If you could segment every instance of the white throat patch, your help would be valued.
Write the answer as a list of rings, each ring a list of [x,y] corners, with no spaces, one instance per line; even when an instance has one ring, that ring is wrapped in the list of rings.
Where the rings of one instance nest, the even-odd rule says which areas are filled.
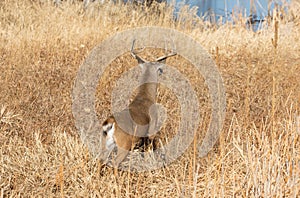
[[[116,146],[115,141],[113,136],[114,136],[115,127],[115,123],[110,123],[108,124],[104,126],[103,125],[103,130],[107,132],[106,141],[106,149],[110,151]]]

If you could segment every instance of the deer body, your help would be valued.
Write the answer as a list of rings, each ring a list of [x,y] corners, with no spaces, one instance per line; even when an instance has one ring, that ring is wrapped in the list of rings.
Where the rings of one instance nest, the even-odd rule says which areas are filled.
[[[113,162],[114,167],[118,167],[121,162],[125,159],[131,149],[145,139],[153,142],[153,150],[156,146],[154,140],[155,136],[157,119],[157,111],[155,107],[154,108],[150,107],[156,103],[156,99],[158,80],[158,76],[162,73],[163,63],[167,57],[175,55],[175,53],[159,58],[154,62],[147,62],[135,54],[133,51],[134,42],[131,50],[132,54],[138,61],[139,65],[142,69],[142,74],[139,80],[141,85],[138,89],[138,93],[130,104],[128,108],[111,116],[104,121],[102,125],[104,139],[105,144],[103,144],[104,156],[102,157],[107,159],[111,151],[117,146],[117,154]]]

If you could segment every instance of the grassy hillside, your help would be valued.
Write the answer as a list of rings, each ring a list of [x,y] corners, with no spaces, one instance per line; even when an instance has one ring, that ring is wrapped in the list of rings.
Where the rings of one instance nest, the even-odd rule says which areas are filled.
[[[177,21],[173,20],[171,9],[161,6],[140,10],[128,6],[110,5],[92,6],[84,12],[81,3],[68,4],[64,3],[59,7],[40,1],[20,0],[0,1],[0,159],[0,197],[167,197],[171,196],[180,197],[296,197],[300,196],[300,56],[300,4],[294,0],[289,14],[283,14],[282,18],[271,20],[266,28],[255,33],[248,30],[244,25],[245,19],[236,17],[235,25],[225,24],[218,28],[197,18],[194,10],[183,9]],[[72,87],[79,67],[91,50],[103,40],[120,31],[144,25],[152,25],[173,28],[189,35],[199,42],[211,55],[215,61],[223,78],[226,89],[227,101],[227,110],[225,123],[219,140],[209,155],[198,159],[195,145],[199,144],[210,118],[210,106],[208,92],[203,78],[199,77],[190,63],[179,56],[170,59],[170,63],[188,77],[198,96],[203,119],[197,130],[197,138],[180,159],[163,169],[141,173],[120,172],[120,178],[116,179],[111,168],[92,158],[78,135],[74,122],[71,97]],[[98,89],[96,111],[101,123],[110,112],[110,91],[121,74],[133,66],[134,60],[127,53],[114,61],[100,80]],[[178,103],[173,93],[165,87],[160,87],[159,101],[168,109],[168,117],[175,121],[167,120],[162,132],[166,138],[173,135],[177,128],[179,120]],[[163,52],[152,50],[143,57],[159,55]]]

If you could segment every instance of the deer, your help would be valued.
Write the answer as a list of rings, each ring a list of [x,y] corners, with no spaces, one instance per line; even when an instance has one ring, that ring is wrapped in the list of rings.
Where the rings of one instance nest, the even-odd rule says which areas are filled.
[[[144,60],[142,57],[138,56],[134,49],[135,39],[133,41],[130,53],[137,61],[142,71],[140,79],[139,78],[140,85],[137,90],[137,94],[127,108],[119,112],[109,116],[102,124],[102,136],[104,141],[102,141],[103,160],[107,160],[113,149],[117,148],[116,157],[112,160],[114,168],[118,168],[121,162],[126,158],[129,153],[135,146],[139,146],[143,143],[147,142],[152,144],[153,151],[157,148],[156,133],[158,117],[157,110],[153,105],[155,106],[156,102],[158,83],[158,78],[163,72],[163,68],[167,59],[168,58],[177,54],[174,50],[170,53],[158,58],[152,62]]]

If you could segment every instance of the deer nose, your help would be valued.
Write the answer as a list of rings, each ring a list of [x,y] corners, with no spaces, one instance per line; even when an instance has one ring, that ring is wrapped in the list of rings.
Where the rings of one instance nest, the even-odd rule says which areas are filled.
[[[163,69],[161,68],[158,69],[158,73],[160,76],[163,72]]]

